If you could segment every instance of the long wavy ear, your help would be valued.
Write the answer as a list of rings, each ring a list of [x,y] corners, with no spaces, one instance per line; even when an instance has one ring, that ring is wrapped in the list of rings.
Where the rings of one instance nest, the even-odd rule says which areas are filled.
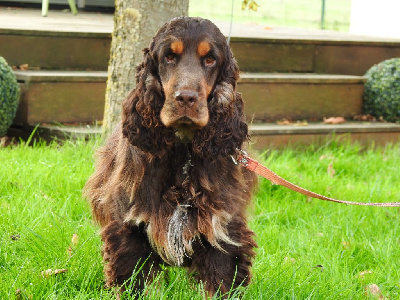
[[[168,149],[173,145],[175,137],[173,130],[166,128],[162,123],[159,116],[164,102],[164,97],[161,85],[158,78],[156,65],[150,53],[150,51],[147,47],[144,51],[144,58],[142,63],[137,67],[136,80],[136,87],[123,102],[122,107],[122,131],[124,136],[129,140],[131,144],[138,147],[144,151],[159,157],[165,154]]]
[[[203,157],[217,157],[223,155],[230,155],[234,154],[236,148],[241,148],[244,141],[249,138],[248,131],[248,127],[245,121],[244,110],[244,104],[240,93],[236,93],[236,85],[239,75],[239,70],[228,45],[226,43],[225,54],[225,62],[214,90],[212,98],[208,104],[210,118],[208,124],[202,129],[196,132],[192,143],[193,147],[193,152],[197,155]]]

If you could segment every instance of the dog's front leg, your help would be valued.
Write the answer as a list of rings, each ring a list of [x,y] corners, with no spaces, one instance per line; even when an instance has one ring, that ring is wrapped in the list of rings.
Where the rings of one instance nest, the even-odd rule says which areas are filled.
[[[133,275],[137,273],[133,287],[136,290],[143,290],[146,282],[152,280],[160,269],[161,260],[159,256],[153,252],[143,228],[136,226],[132,226],[116,221],[114,221],[105,226],[101,232],[101,236],[104,243],[103,252],[103,258],[106,263],[105,270],[107,285],[112,286],[121,286],[122,291],[126,288],[121,285]]]
[[[243,221],[233,220],[229,226],[228,230],[230,237],[242,245],[236,246],[231,244],[221,243],[223,251],[212,246],[207,241],[203,241],[197,244],[192,259],[192,264],[189,271],[197,273],[198,279],[203,282],[205,289],[209,292],[211,296],[218,292],[221,296],[232,290],[240,286],[247,286],[251,278],[250,269],[252,265],[252,260],[255,255],[254,248],[257,246],[252,237],[255,234],[247,227]]]

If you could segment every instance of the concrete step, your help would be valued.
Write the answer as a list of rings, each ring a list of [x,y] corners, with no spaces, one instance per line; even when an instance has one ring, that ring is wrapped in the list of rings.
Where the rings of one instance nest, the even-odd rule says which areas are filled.
[[[349,41],[292,39],[250,38],[233,37],[231,41],[231,47],[241,69],[246,72],[289,72],[364,75],[367,70],[374,65],[386,59],[400,56],[400,42],[379,42],[361,41],[353,42]],[[107,33],[78,33],[64,32],[58,33],[38,31],[30,32],[19,30],[0,30],[0,52],[10,65],[18,66],[26,63],[33,69],[89,70],[107,70],[111,39],[111,35]]]
[[[309,121],[321,120],[325,117],[337,116],[350,117],[360,114],[362,109],[362,97],[365,79],[361,76],[310,74],[277,74],[243,73],[239,82],[238,90],[243,93],[243,97],[246,105],[246,114],[249,120],[253,120],[265,122],[275,121],[284,118],[291,120],[305,119]]]
[[[285,38],[232,38],[231,45],[234,54],[240,66],[241,70],[248,72],[290,72],[355,75],[364,75],[373,65],[390,58],[396,57],[400,57],[400,40],[396,41],[376,41],[367,37],[363,40],[334,39],[329,37],[316,39],[302,37],[302,38],[289,37]]]
[[[233,23],[231,46],[241,69],[246,72],[288,72],[363,75],[372,65],[389,58],[400,57],[400,40],[362,36],[323,30],[316,30],[281,28],[266,28],[262,25]],[[12,65],[17,66],[28,63],[31,68],[42,69],[91,70],[107,70],[113,24],[113,14],[86,13],[82,12],[72,18],[69,14],[58,12],[52,12],[52,18],[42,18],[39,10],[8,10],[0,7],[0,54]],[[215,22],[226,36],[229,31],[229,22]]]
[[[324,117],[339,116],[350,117],[361,113],[362,98],[364,78],[357,76],[304,74],[263,74],[243,73],[238,85],[238,89],[243,95],[246,105],[246,111],[247,119],[259,122],[270,122],[285,118],[291,120],[307,119],[308,121],[315,120],[320,120]],[[15,71],[18,80],[21,84],[22,92],[15,124],[30,124],[58,122],[63,123],[88,123],[103,120],[104,102],[107,76],[107,72],[97,71]]]
[[[26,124],[49,123],[55,122],[64,123],[85,123],[98,121],[103,119],[107,72],[99,71],[14,71],[17,79],[21,86],[21,94],[19,106],[14,124]]]
[[[250,124],[251,139],[253,148],[259,150],[264,150],[272,148],[282,148],[288,146],[303,146],[312,144],[321,145],[334,137],[338,140],[346,141],[357,142],[364,146],[373,145],[384,145],[388,143],[395,143],[400,142],[400,125],[392,123],[368,122],[349,122],[344,124],[332,125],[328,125],[321,123],[310,123],[306,126],[286,125],[277,125],[272,123],[254,124]],[[47,125],[37,127],[36,135],[46,140],[56,139],[78,138],[89,139],[100,135],[102,131],[101,126],[55,126]],[[9,136],[20,137],[27,139],[35,127],[30,125],[19,128],[11,128],[8,133]]]
[[[369,122],[347,122],[343,124],[331,125],[320,123],[308,123],[306,126],[293,124],[294,125],[260,124],[251,124],[252,141],[256,149],[280,148],[291,145],[309,145],[313,143],[321,145],[334,136],[336,139],[360,143],[362,145],[384,145],[388,143],[396,143],[400,142],[400,125],[393,123]]]

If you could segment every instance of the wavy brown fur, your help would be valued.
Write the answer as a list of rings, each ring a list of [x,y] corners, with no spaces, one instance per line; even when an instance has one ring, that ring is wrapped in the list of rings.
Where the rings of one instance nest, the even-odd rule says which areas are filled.
[[[242,98],[236,91],[238,68],[224,37],[215,25],[209,21],[198,18],[177,18],[166,24],[158,31],[148,49],[144,49],[144,59],[137,69],[137,86],[123,103],[122,122],[109,139],[105,147],[98,151],[96,170],[85,186],[85,193],[91,202],[93,215],[102,227],[101,235],[104,243],[103,256],[106,263],[105,272],[108,285],[121,285],[130,277],[137,266],[144,265],[134,286],[140,290],[160,269],[160,264],[179,265],[194,273],[211,295],[217,292],[226,293],[232,286],[247,285],[250,281],[250,268],[255,255],[253,235],[246,222],[246,209],[250,202],[256,179],[254,174],[233,164],[230,156],[248,140],[248,129],[244,119]],[[180,142],[174,134],[182,128],[187,128],[188,123],[190,141]]]

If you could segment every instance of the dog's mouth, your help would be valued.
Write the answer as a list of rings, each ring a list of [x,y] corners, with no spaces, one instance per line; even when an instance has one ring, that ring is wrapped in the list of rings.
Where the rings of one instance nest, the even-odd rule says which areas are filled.
[[[191,142],[194,136],[195,131],[203,127],[197,124],[193,121],[193,120],[186,116],[184,116],[180,118],[171,126],[176,130],[175,134],[180,141],[184,143],[188,143]]]

